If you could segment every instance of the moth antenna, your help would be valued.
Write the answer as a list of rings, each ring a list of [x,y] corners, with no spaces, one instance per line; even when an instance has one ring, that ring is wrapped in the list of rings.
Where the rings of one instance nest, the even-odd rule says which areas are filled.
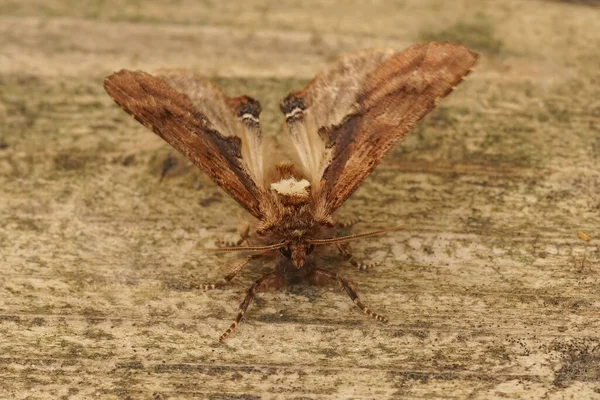
[[[250,252],[261,251],[266,251],[279,249],[281,247],[286,245],[286,241],[281,243],[273,244],[274,245],[262,246],[240,247],[213,248],[201,248],[200,251],[205,252],[239,252],[246,251]]]
[[[308,241],[309,244],[320,245],[334,244],[347,242],[359,239],[364,238],[381,235],[390,232],[401,229],[403,227],[399,225],[392,227],[383,229],[365,233],[346,236],[336,238],[324,239],[312,239]]]

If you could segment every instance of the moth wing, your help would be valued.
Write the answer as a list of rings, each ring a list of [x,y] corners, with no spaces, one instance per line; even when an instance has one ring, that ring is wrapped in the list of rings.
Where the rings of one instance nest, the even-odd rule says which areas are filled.
[[[326,148],[327,142],[320,134],[321,129],[340,124],[346,116],[353,113],[357,99],[367,77],[371,73],[385,60],[395,53],[392,49],[378,49],[376,50],[365,50],[344,56],[321,71],[305,88],[298,92],[292,93],[283,100],[280,107],[286,118],[286,127],[290,136],[305,176],[309,178],[313,189],[318,188],[329,158],[331,151]]]
[[[314,183],[316,200],[325,214],[330,214],[340,207],[393,146],[399,140],[467,75],[475,64],[478,56],[462,45],[446,42],[431,42],[416,45],[400,52],[385,50],[367,51],[344,57],[322,72],[303,90],[287,97],[282,104],[288,127],[293,136],[306,132],[305,138],[295,140],[300,142],[304,139],[313,150],[311,157],[320,157],[317,168],[305,169]]]
[[[261,204],[264,198],[263,175],[262,138],[258,120],[261,108],[257,101],[247,96],[229,98],[214,84],[185,71],[160,71],[154,75],[140,71],[121,70],[107,77],[104,82],[104,88],[117,104],[138,121],[158,135],[183,154],[207,174],[255,217],[262,218]]]

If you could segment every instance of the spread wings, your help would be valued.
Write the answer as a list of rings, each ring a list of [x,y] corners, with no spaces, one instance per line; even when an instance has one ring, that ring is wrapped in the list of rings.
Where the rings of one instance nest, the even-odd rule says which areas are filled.
[[[401,52],[390,50],[368,50],[343,57],[321,72],[301,91],[289,95],[281,104],[292,141],[297,151],[304,174],[311,182],[313,196],[321,212],[327,216],[339,208],[396,142],[400,139],[468,74],[477,60],[477,55],[461,45],[445,42],[432,42],[413,46]],[[259,124],[260,104],[248,96],[229,98],[215,85],[187,72],[169,71],[151,75],[145,72],[122,70],[106,78],[104,85],[107,92],[122,108],[190,159],[253,215],[261,220],[270,197],[266,194],[262,139]]]
[[[106,78],[104,84],[105,89],[117,104],[141,123],[153,131],[191,160],[254,216],[261,219],[262,213],[260,204],[263,198],[263,162],[261,133],[258,120],[261,108],[257,101],[247,96],[232,98],[225,96],[218,87],[189,73],[178,71],[163,72],[153,75],[139,71],[122,70]]]
[[[446,42],[431,42],[413,46],[401,52],[390,50],[369,50],[345,56],[331,65],[314,78],[303,90],[289,95],[281,104],[281,110],[285,114],[287,127],[298,153],[304,173],[310,179],[317,201],[326,215],[332,213],[347,199],[390,149],[399,140],[467,75],[476,62],[478,56],[462,45]]]

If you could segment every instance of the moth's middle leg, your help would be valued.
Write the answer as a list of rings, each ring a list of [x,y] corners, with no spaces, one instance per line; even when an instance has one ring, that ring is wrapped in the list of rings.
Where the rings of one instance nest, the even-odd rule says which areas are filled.
[[[249,305],[257,292],[260,292],[273,289],[278,289],[284,286],[284,279],[280,273],[275,272],[263,276],[257,280],[247,289],[245,298],[243,300],[240,304],[238,313],[234,321],[226,331],[220,336],[219,341],[223,342],[238,325],[243,317]]]
[[[388,318],[373,312],[368,308],[362,304],[355,290],[351,285],[349,281],[333,272],[318,268],[314,268],[307,277],[307,279],[311,284],[318,285],[324,285],[336,280],[348,295],[355,305],[359,308],[366,314],[384,323],[388,322]]]

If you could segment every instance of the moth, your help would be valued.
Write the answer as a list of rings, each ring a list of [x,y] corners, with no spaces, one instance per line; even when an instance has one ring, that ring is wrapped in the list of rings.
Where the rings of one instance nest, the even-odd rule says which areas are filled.
[[[379,321],[387,322],[386,318],[369,310],[359,299],[353,284],[338,274],[316,265],[315,253],[326,245],[336,245],[341,254],[351,259],[347,242],[388,232],[398,227],[360,234],[337,237],[335,213],[396,143],[463,80],[476,63],[478,55],[462,45],[448,42],[430,42],[414,45],[400,52],[390,49],[365,50],[343,56],[320,72],[305,88],[284,98],[279,106],[285,117],[283,144],[291,148],[289,161],[267,154],[259,123],[261,104],[247,95],[233,98],[226,96],[220,88],[195,74],[184,71],[160,71],[154,74],[138,71],[122,70],[107,77],[104,82],[105,90],[120,107],[187,157],[254,217],[256,221],[235,246],[219,249],[226,252],[241,251],[247,254],[220,282],[200,287],[207,290],[226,286],[250,261],[261,258],[276,258],[274,270],[255,281],[248,289],[233,323],[220,337],[221,342],[236,328],[257,292],[281,288],[290,283],[305,282],[315,285],[338,283],[359,309]]]

